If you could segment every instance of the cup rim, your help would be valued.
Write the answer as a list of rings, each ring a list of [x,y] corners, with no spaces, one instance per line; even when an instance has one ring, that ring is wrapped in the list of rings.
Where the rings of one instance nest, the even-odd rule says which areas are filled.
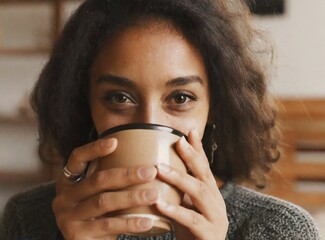
[[[108,129],[101,133],[98,138],[100,139],[105,137],[111,134],[121,131],[135,129],[155,130],[157,130],[171,133],[180,137],[186,137],[186,135],[180,131],[171,127],[159,124],[145,123],[131,123],[129,124],[125,124],[116,126]]]

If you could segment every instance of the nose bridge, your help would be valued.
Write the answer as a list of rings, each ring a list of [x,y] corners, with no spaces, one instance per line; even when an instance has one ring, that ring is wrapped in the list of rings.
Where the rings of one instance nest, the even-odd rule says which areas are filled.
[[[151,123],[158,124],[159,122],[160,117],[159,116],[160,114],[159,107],[155,105],[152,101],[151,101],[144,106],[143,113],[143,121],[146,123]]]
[[[150,100],[152,101],[149,101],[144,104],[142,109],[140,118],[141,122],[148,123],[158,124],[162,124],[164,120],[163,119],[163,110],[159,103],[155,103],[157,102]]]

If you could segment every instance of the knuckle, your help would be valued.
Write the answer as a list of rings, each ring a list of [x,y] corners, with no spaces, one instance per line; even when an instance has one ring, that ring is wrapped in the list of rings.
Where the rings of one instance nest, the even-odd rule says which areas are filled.
[[[176,180],[175,178],[176,182],[183,185],[187,185],[188,183],[187,173],[185,173],[174,170],[173,173],[173,174],[176,178]]]
[[[76,232],[78,231],[68,230],[67,228],[66,234],[68,237],[68,239],[72,239],[73,240],[78,239],[77,233]]]
[[[135,167],[129,167],[131,168],[126,168],[124,169],[122,179],[123,179],[129,184],[135,184],[141,182],[142,182],[142,181],[139,176],[138,172],[138,168],[137,167],[133,168]]]
[[[175,214],[176,215],[181,216],[185,214],[182,212],[180,207],[178,206],[177,206],[173,209]]]
[[[67,236],[67,239],[73,239],[71,240],[81,239],[80,232],[80,231],[76,225],[77,224],[70,224],[66,223],[68,224],[62,224],[60,227],[60,229],[65,236]]]
[[[200,219],[198,214],[196,212],[192,211],[191,214],[191,221],[193,225],[196,225],[200,223]]]
[[[207,165],[203,171],[203,178],[207,180],[207,179],[211,179],[212,176],[213,178],[213,175],[209,167]],[[204,161],[206,161],[205,159]]]
[[[106,181],[107,176],[106,175],[103,171],[99,171],[94,174],[93,175],[90,179],[90,183],[92,186],[97,188],[102,186]]]
[[[75,231],[73,232],[72,232],[68,235],[71,236],[67,239],[76,240],[80,240],[85,238],[81,238],[83,237],[78,233],[80,231]]]
[[[103,194],[99,194],[97,197],[96,199],[95,197],[95,207],[98,209],[105,209],[107,205],[108,202],[109,204],[109,195],[105,193],[101,193]]]
[[[131,204],[136,204],[140,202],[139,193],[138,191],[127,191],[126,196],[127,194],[127,200],[128,198]]]
[[[198,189],[200,196],[206,196],[209,192],[209,191],[205,183],[200,181],[199,184]]]
[[[125,223],[127,231],[132,232],[136,231],[137,229],[137,221],[136,219],[128,218],[130,219],[125,219]]]
[[[125,169],[124,170],[123,175],[124,175],[123,177],[129,181],[132,182],[134,182],[135,179],[134,178],[135,173],[134,175],[134,169],[132,168],[127,168]]]
[[[56,196],[52,202],[52,208],[54,212],[58,212],[58,210],[62,207],[62,203],[64,203],[65,202],[64,197],[65,196],[59,195],[57,196]]]
[[[100,220],[100,228],[101,230],[106,232],[109,231],[109,230],[114,228],[114,220],[111,218],[105,218],[104,220],[103,218],[101,222]]]
[[[126,224],[126,228],[129,230],[133,228],[134,223],[135,222],[131,220],[133,219],[126,219],[125,224]]]
[[[141,204],[145,204],[147,202],[145,194],[148,191],[144,190],[131,190],[133,191],[129,191],[125,192],[125,199],[127,199],[127,204],[131,206],[139,205]]]
[[[66,223],[66,219],[62,214],[60,215],[56,215],[56,221],[61,230],[63,230],[65,232],[69,230],[68,228],[67,230],[67,227],[65,223]]]

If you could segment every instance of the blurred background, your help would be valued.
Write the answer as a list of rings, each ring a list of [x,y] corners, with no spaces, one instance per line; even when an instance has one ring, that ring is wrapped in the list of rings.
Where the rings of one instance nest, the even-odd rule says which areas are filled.
[[[253,21],[255,25],[269,36],[275,47],[274,60],[276,69],[269,87],[274,95],[279,99],[280,119],[283,131],[282,144],[282,157],[270,174],[270,183],[267,188],[261,191],[290,201],[307,209],[316,220],[325,240],[325,64],[325,0],[258,0],[254,1],[248,0],[253,14]],[[37,153],[37,127],[28,103],[28,96],[43,66],[47,61],[52,44],[59,34],[65,21],[82,1],[78,0],[0,0],[0,215],[8,199],[17,192],[38,184],[55,179],[61,166],[43,164],[39,159]]]

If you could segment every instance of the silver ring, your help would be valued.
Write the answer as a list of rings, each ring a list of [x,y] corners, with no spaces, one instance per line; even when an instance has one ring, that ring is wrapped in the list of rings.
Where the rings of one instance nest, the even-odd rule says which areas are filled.
[[[70,172],[67,168],[67,167],[66,165],[63,169],[63,173],[66,178],[71,181],[76,182],[80,181],[82,178],[83,174],[74,174]]]

